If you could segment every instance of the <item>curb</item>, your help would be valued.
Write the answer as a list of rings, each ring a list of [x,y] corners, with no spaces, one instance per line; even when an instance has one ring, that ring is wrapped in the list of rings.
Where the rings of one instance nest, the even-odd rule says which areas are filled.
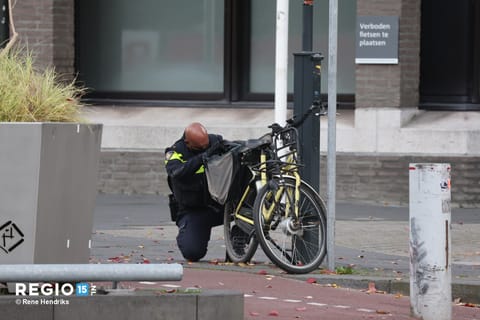
[[[314,274],[309,276],[304,275],[300,276],[288,275],[288,277],[299,280],[306,280],[310,278],[315,279],[316,283],[323,285],[335,285],[341,287],[355,289],[363,289],[368,290],[369,286],[369,283],[374,282],[376,290],[389,294],[400,294],[406,296],[410,295],[410,281],[392,279],[379,277],[351,276],[348,277],[335,275],[323,276],[319,276]],[[480,286],[478,283],[456,282],[452,282],[452,300],[460,299],[460,301],[476,304],[480,304]]]

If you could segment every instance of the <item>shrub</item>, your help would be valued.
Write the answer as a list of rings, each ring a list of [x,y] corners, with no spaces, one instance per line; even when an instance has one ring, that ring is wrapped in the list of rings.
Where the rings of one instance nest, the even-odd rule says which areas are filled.
[[[80,116],[81,106],[79,99],[84,94],[84,89],[76,86],[74,81],[66,83],[59,80],[59,76],[52,67],[41,71],[35,68],[34,63],[33,55],[30,51],[12,48],[0,50],[0,122],[84,122]]]

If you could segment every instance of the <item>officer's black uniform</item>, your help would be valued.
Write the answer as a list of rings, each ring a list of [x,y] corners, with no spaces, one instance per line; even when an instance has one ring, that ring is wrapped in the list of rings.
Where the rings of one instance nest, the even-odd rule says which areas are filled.
[[[179,205],[178,216],[175,222],[179,228],[179,232],[177,236],[177,244],[184,258],[191,261],[198,261],[206,255],[208,243],[212,227],[223,224],[223,208],[218,204],[212,200],[209,194],[203,164],[203,158],[206,150],[198,151],[188,149],[183,137],[165,151],[165,161],[167,173],[170,179],[172,190],[175,197]],[[209,134],[209,148],[216,146],[223,140],[221,135]]]

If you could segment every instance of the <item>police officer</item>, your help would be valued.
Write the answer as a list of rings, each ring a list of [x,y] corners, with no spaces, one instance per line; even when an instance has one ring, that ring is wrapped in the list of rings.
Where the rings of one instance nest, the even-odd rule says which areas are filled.
[[[165,150],[165,159],[166,169],[174,196],[178,204],[178,215],[175,222],[178,227],[177,244],[184,258],[190,261],[198,261],[206,255],[208,243],[211,233],[211,228],[223,224],[223,207],[213,201],[209,195],[203,163],[203,158],[214,153],[222,147],[223,136],[208,133],[204,126],[197,121],[187,126],[181,139],[177,140],[173,145]]]

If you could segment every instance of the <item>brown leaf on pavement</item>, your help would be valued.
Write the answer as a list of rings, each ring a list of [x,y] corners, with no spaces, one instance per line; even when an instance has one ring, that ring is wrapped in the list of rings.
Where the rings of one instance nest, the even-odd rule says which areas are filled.
[[[377,290],[375,286],[375,283],[374,282],[370,282],[369,285],[368,290],[366,290],[366,293],[369,294],[374,294],[376,293],[383,294],[386,292],[378,290]]]
[[[316,279],[314,278],[309,278],[305,281],[310,284],[317,283]]]
[[[385,315],[390,314],[390,312],[383,310],[376,310],[377,315],[378,314],[382,314]]]
[[[279,316],[279,312],[275,310],[271,310],[268,315],[271,316]]]

